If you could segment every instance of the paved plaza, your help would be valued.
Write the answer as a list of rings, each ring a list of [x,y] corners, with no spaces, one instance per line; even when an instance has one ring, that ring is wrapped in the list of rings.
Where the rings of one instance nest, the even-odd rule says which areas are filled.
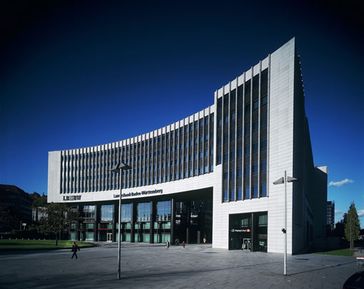
[[[0,252],[0,288],[45,288],[49,289],[64,288],[169,288],[177,289],[182,288],[277,288],[281,289],[288,288],[314,288],[337,289],[341,288],[345,280],[358,269],[355,259],[351,257],[328,256],[312,254],[289,256],[288,263],[288,276],[283,276],[283,254],[220,250],[214,249],[209,245],[189,245],[185,248],[172,246],[168,249],[163,246],[136,244],[123,244],[122,253],[122,280],[117,280],[117,244],[108,244],[97,247],[80,250],[78,260],[72,259],[70,250],[64,250],[22,253]]]

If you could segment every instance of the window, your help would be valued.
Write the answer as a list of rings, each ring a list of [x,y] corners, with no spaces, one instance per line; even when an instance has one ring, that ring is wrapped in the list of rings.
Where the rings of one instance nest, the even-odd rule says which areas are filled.
[[[267,214],[262,214],[264,215],[259,215],[258,222],[259,226],[267,226]]]
[[[156,217],[157,221],[170,221],[171,217],[171,201],[162,201],[157,203],[157,212]]]
[[[241,221],[241,227],[249,227],[250,225],[250,218],[248,217],[244,217],[246,218],[242,218]]]
[[[101,208],[101,221],[111,221],[113,220],[114,206],[112,205],[102,205]]]
[[[132,218],[132,204],[122,204],[121,213],[121,222],[131,222]]]
[[[140,222],[150,222],[151,216],[151,203],[149,202],[145,202],[147,203],[139,203],[137,206],[137,221]]]
[[[95,219],[96,213],[95,215],[96,210],[96,206],[94,205],[85,205],[83,208],[84,218],[87,219]]]

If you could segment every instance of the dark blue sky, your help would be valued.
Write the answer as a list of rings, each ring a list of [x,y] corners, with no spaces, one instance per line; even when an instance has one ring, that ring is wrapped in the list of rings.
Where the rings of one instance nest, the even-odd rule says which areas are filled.
[[[363,76],[364,58],[362,10],[349,1],[305,1],[305,5],[297,1],[275,1],[274,5],[267,1],[254,4],[243,1],[222,1],[218,3],[190,1],[118,1],[105,3],[62,1],[6,1],[0,4],[1,43],[0,48],[0,183],[14,184],[29,192],[47,193],[47,151],[90,146],[119,140],[141,134],[179,120],[212,104],[214,90],[225,84],[289,40],[294,36],[301,56],[306,99],[306,110],[309,121],[315,164],[329,166],[329,199],[335,199],[338,219],[347,210],[351,201],[355,201],[358,210],[364,217],[364,121]]]

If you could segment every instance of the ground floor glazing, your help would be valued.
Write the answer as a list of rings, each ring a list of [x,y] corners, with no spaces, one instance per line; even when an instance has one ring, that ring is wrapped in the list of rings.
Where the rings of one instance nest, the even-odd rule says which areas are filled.
[[[255,213],[235,214],[231,214],[229,217],[229,249],[231,250],[238,249],[252,251],[260,251],[267,252],[267,239],[268,217],[267,212],[253,212]]]
[[[212,239],[212,190],[201,190],[168,197],[158,197],[150,199],[136,199],[129,201],[123,201],[121,211],[121,241],[126,242],[165,243],[168,241],[173,244],[186,243],[210,243]],[[79,212],[80,220],[72,223],[70,231],[70,238],[74,240],[97,241],[118,241],[118,201],[93,204],[79,204],[73,208]]]

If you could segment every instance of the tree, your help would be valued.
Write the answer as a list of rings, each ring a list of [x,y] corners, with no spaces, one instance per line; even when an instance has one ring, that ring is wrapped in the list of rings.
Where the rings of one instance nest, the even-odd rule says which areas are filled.
[[[356,208],[354,202],[350,205],[350,207],[347,214],[345,222],[345,236],[346,240],[350,242],[350,249],[353,249],[354,245],[354,241],[358,239],[360,230],[360,225],[358,216]]]
[[[46,211],[46,217],[41,220],[40,228],[42,232],[49,233],[54,233],[56,241],[56,247],[58,244],[58,240],[61,235],[62,231],[69,226],[70,221],[67,217],[70,213],[70,209],[67,205],[63,204],[50,203],[45,209]]]
[[[0,232],[9,232],[20,229],[21,218],[13,207],[0,204]]]
[[[33,192],[30,196],[32,200],[32,208],[34,208],[43,207],[47,205],[47,196],[38,194],[39,193]]]

